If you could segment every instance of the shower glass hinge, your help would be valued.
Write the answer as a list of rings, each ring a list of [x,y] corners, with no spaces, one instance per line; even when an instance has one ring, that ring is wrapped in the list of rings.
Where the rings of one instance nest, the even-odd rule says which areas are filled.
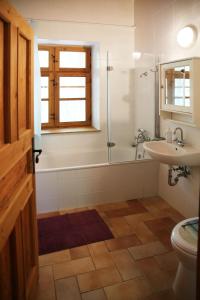
[[[114,68],[111,66],[107,66],[107,71],[113,71]]]
[[[107,142],[107,147],[114,147],[116,144],[113,142]]]

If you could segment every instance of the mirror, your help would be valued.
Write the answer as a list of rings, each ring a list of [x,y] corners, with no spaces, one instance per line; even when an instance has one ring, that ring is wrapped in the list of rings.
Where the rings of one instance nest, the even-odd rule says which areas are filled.
[[[172,67],[166,68],[164,73],[165,83],[165,97],[164,95],[165,104],[186,107],[190,107],[191,105],[191,98],[190,100],[191,92],[191,82],[190,66],[188,65],[184,65],[182,66]]]

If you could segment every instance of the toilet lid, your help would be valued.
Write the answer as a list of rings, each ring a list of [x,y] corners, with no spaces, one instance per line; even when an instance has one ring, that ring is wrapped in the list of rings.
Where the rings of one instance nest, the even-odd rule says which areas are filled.
[[[198,218],[196,217],[194,218],[187,219],[177,224],[174,228],[172,232],[172,239],[175,244],[182,249],[187,252],[193,255],[196,255],[197,253],[198,230],[198,224],[194,224],[195,223],[192,221],[198,221]],[[189,223],[194,223],[192,224]]]

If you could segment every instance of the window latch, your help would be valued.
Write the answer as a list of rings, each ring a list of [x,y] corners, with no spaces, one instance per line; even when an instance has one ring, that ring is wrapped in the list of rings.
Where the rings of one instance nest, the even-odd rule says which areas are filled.
[[[53,82],[53,85],[54,87],[57,86],[57,83],[55,79],[51,79],[53,80],[49,80]]]
[[[53,114],[50,114],[50,119],[55,119],[55,113],[51,113]]]
[[[52,54],[53,62],[54,63],[58,62],[58,60],[56,60],[55,55]]]

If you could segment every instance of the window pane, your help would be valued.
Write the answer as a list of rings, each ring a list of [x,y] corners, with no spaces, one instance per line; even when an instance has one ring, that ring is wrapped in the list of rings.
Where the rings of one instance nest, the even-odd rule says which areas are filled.
[[[185,85],[186,87],[190,87],[190,79],[185,79]]]
[[[185,97],[190,97],[190,88],[185,88]]]
[[[49,121],[49,102],[47,101],[41,101],[41,122],[44,123],[48,123]]]
[[[41,77],[41,99],[48,99],[49,97],[49,77]]]
[[[190,100],[191,99],[187,98],[185,100],[185,106],[190,107],[191,105]]]
[[[183,93],[183,89],[181,88],[175,88],[175,97],[183,97],[184,96]]]
[[[60,88],[60,98],[85,98],[85,88],[73,88],[69,87],[71,88]]]
[[[60,122],[70,122],[81,121],[85,121],[86,119],[86,111],[85,107],[86,101],[84,100],[70,101],[60,101],[59,105],[60,113]]]
[[[60,60],[60,68],[85,68],[86,66],[86,53],[84,52],[80,52],[64,51],[60,51],[59,55],[60,57],[59,62]]]
[[[184,83],[184,79],[175,79],[175,87],[183,87]]]
[[[39,52],[39,60],[40,68],[48,68],[49,66],[49,51],[45,50],[41,50],[37,51]]]
[[[70,86],[77,87],[85,87],[86,83],[86,77],[60,77],[60,86],[65,87],[72,87]]]
[[[175,98],[175,105],[180,106],[184,106],[184,99],[180,98]]]

